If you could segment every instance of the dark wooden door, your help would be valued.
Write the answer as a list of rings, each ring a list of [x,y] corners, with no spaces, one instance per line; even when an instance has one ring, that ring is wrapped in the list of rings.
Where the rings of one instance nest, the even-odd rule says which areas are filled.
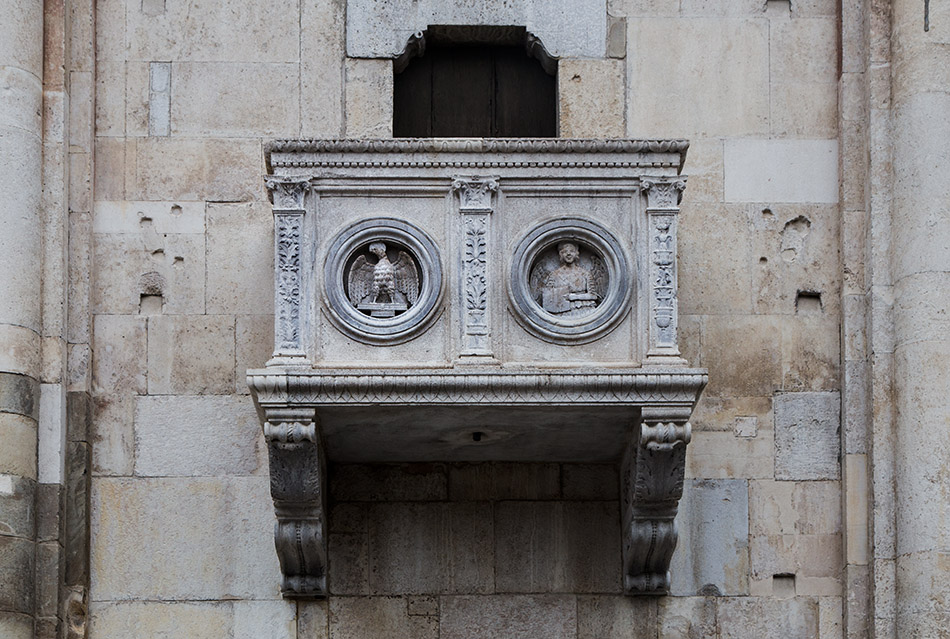
[[[556,78],[545,73],[538,61],[528,57],[523,48],[495,46],[457,46],[453,47],[429,47],[425,56],[413,60],[402,73],[394,77],[394,137],[556,137]]]

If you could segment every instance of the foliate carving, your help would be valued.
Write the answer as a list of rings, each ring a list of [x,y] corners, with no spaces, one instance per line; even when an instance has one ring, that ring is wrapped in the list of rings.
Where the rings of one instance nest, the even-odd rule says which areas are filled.
[[[303,210],[305,194],[309,189],[309,178],[275,176],[266,176],[264,182],[271,193],[272,201],[275,209],[292,210]]]
[[[275,275],[276,316],[275,327],[275,356],[301,353],[300,325],[301,287],[301,239],[303,219],[303,212],[284,213],[275,212],[275,240],[276,244],[275,257],[276,264]]]
[[[670,586],[669,565],[678,540],[675,520],[679,500],[682,496],[685,471],[686,447],[690,440],[691,430],[687,420],[690,407],[645,407],[640,430],[628,446],[623,465],[623,529],[624,589],[629,594],[659,594],[668,592]]]
[[[647,195],[649,209],[675,209],[679,205],[686,183],[684,179],[677,179],[654,177],[646,177],[641,180],[641,188]]]
[[[676,349],[676,324],[677,320],[675,254],[676,241],[675,230],[676,217],[672,214],[662,214],[654,212],[650,214],[651,234],[651,299],[653,331],[652,347]]]
[[[460,200],[460,208],[462,212],[471,211],[492,211],[492,193],[498,189],[498,178],[471,178],[455,177],[453,181],[453,189],[458,191]]]
[[[274,502],[277,521],[275,528],[275,545],[283,576],[281,587],[282,594],[289,598],[310,598],[327,596],[327,540],[326,533],[325,460],[313,409],[279,409],[266,409],[267,418],[263,428],[268,446],[272,497]]]
[[[461,265],[463,289],[462,294],[462,342],[461,355],[466,356],[478,355],[489,356],[491,352],[488,341],[490,333],[488,299],[488,245],[490,217],[492,210],[492,195],[498,188],[498,178],[454,177],[452,189],[458,191],[464,231],[462,247]]]
[[[477,372],[473,371],[430,373],[389,370],[375,374],[347,372],[315,372],[274,375],[249,375],[248,384],[260,401],[281,402],[287,405],[326,406],[364,406],[421,404],[444,405],[577,405],[602,406],[668,404],[694,405],[707,381],[705,372],[681,368],[677,373],[647,371],[599,373]]]

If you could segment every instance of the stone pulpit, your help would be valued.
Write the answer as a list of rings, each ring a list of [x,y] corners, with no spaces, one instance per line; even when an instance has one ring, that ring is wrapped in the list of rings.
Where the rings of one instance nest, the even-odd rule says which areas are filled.
[[[266,182],[274,205],[275,347],[266,367],[248,371],[248,382],[260,413],[269,451],[271,486],[276,512],[276,544],[286,597],[318,597],[327,595],[326,463],[501,461],[615,462],[621,465],[623,584],[628,594],[659,594],[669,590],[669,564],[677,541],[674,519],[683,488],[686,447],[690,440],[689,418],[708,377],[682,359],[677,342],[676,216],[687,179],[680,174],[688,144],[677,140],[492,139],[391,139],[383,140],[281,140],[268,145]]]

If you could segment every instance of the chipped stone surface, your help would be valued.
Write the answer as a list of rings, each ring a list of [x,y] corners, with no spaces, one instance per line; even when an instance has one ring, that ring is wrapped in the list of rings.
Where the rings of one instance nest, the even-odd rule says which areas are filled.
[[[733,479],[716,480],[689,480],[684,487],[684,494],[677,517],[679,540],[671,565],[671,594],[676,595],[695,595],[713,592],[724,595],[742,595],[748,593],[748,565],[749,505],[748,484],[745,480]]]
[[[782,480],[807,480],[838,479],[840,475],[840,397],[838,392],[823,393],[787,393],[777,394],[774,399],[775,425],[775,478]]]

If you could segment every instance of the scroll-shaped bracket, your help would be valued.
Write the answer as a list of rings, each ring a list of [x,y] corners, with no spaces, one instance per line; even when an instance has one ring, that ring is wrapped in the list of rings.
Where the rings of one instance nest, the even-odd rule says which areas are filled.
[[[287,598],[319,598],[327,596],[326,467],[320,431],[313,408],[273,408],[267,407],[263,428],[269,454],[271,489],[277,520],[275,527],[275,544],[282,573],[281,593]]]
[[[677,541],[675,518],[684,483],[686,447],[691,438],[691,428],[688,420],[692,407],[643,407],[639,428],[632,437],[624,457],[622,476],[623,507],[622,538],[625,593],[631,595],[651,595],[668,593],[670,588],[669,566]]]

